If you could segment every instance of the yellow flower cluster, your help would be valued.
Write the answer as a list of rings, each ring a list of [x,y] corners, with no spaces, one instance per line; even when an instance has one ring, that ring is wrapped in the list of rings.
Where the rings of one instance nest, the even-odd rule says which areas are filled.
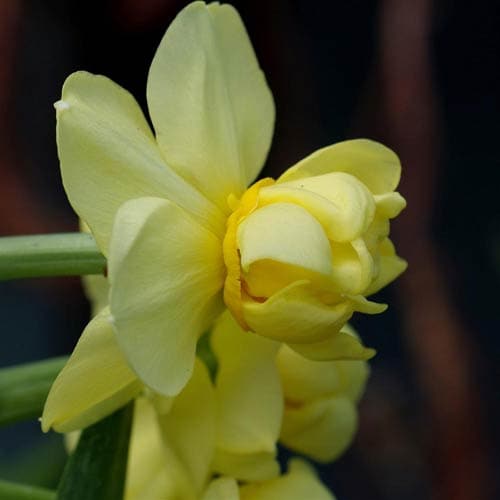
[[[42,428],[68,432],[91,424],[132,399],[137,398],[128,489],[129,498],[189,498],[203,499],[332,498],[305,464],[294,461],[283,477],[276,459],[277,442],[319,461],[333,460],[348,446],[356,429],[356,406],[369,372],[365,361],[374,354],[346,324],[354,312],[379,313],[387,306],[366,299],[405,270],[406,263],[397,256],[389,237],[389,221],[405,207],[405,200],[396,192],[401,168],[396,154],[380,144],[360,138],[320,149],[289,169],[278,180],[265,179],[253,184],[268,154],[274,126],[274,103],[241,20],[232,6],[194,2],[181,11],[168,29],[154,57],[148,77],[147,98],[154,134],[133,96],[107,78],[83,72],[74,73],[65,82],[57,109],[57,141],[63,181],[70,202],[108,260],[108,280],[94,276],[86,282],[97,313],[84,331],[70,359],[51,389],[42,418]],[[213,381],[196,353],[200,337],[208,331],[218,370]]]

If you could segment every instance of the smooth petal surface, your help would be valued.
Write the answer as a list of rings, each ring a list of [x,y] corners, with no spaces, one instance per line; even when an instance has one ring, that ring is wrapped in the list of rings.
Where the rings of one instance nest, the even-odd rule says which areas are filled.
[[[212,347],[218,361],[218,370],[216,380],[216,388],[218,415],[217,430],[217,472],[241,479],[263,479],[255,469],[255,464],[259,470],[265,469],[265,475],[269,474],[268,470],[279,471],[275,461],[276,443],[279,435],[283,410],[283,397],[275,360],[279,344],[249,332],[244,332],[229,313],[225,312],[217,322],[212,333]],[[271,466],[262,467],[262,462],[268,462]],[[236,471],[236,462],[240,470]],[[225,470],[228,464],[231,470]]]
[[[179,175],[166,166],[152,134],[139,106],[129,93],[109,79],[84,72],[77,72],[68,77],[63,87],[61,102],[56,103],[57,115],[57,141],[63,182],[70,201],[77,214],[89,225],[102,252],[107,255],[109,241],[114,216],[120,205],[127,200],[144,196],[156,196],[172,200],[197,217],[203,224],[217,234],[223,234],[224,220],[219,210]]]
[[[303,207],[321,223],[329,239],[339,242],[350,241],[360,236],[372,222],[375,211],[375,200],[364,184],[353,176],[342,172],[333,172],[328,174],[305,178],[293,181],[280,183],[262,189],[259,194],[259,204],[266,204],[280,202],[288,202],[295,203]]]
[[[289,343],[314,343],[324,341],[338,331],[352,315],[352,306],[347,302],[342,302],[337,305],[326,305],[315,295],[308,281],[298,281],[276,293],[264,302],[245,300],[242,305],[244,318],[252,331],[269,338]]]
[[[318,150],[289,169],[279,178],[278,183],[287,182],[308,177],[321,175],[333,172],[344,172],[352,175],[362,181],[373,194],[383,194],[394,190],[399,183],[401,171],[400,161],[396,154],[388,148],[379,143],[365,139],[355,139],[341,142]]]
[[[181,11],[169,27],[154,57],[148,77],[147,94],[149,109],[160,147],[168,164],[227,212],[227,196],[233,192],[237,197],[256,176],[264,163],[270,145],[274,123],[274,106],[272,96],[260,69],[246,31],[238,14],[232,6],[213,3],[208,6],[203,2],[194,2]]]
[[[221,292],[224,276],[221,241],[173,203],[156,198],[143,198],[127,202],[118,210],[110,247],[109,272],[111,287],[110,304],[119,343],[130,363],[140,378],[153,389],[166,396],[177,395],[192,375],[197,340],[222,308]]]
[[[319,361],[348,360],[367,360],[373,357],[377,353],[374,349],[365,347],[359,339],[345,331],[345,326],[341,331],[321,342],[305,344],[294,344],[288,343],[287,345],[299,354],[309,359]]]
[[[244,485],[240,489],[240,500],[335,500],[335,497],[322,485],[311,466],[299,459],[292,459],[289,463],[289,471],[285,474],[273,480],[260,483]]]
[[[408,265],[406,261],[396,255],[394,247],[391,241],[387,238],[382,241],[379,247],[379,271],[377,276],[365,293],[368,295],[375,293],[397,278],[401,274],[405,271]]]
[[[252,213],[239,225],[237,235],[238,246],[241,256],[241,266],[243,270],[248,272],[252,263],[262,260],[271,260],[299,267],[328,277],[331,273],[331,261],[330,246],[325,233],[319,222],[302,207],[289,203],[276,203],[256,210]]]
[[[127,471],[125,493],[125,500],[148,500],[171,499],[197,500],[198,496],[187,471],[181,461],[169,448],[164,446],[155,410],[150,401],[145,398],[140,398],[136,400]]]
[[[215,447],[216,418],[215,395],[208,371],[203,363],[197,359],[195,365],[193,375],[184,389],[174,400],[171,409],[166,414],[157,416],[162,430],[163,440],[165,444],[183,465],[190,482],[196,492],[200,494],[207,480]]]
[[[292,450],[306,455],[320,462],[327,462],[333,460],[345,451],[350,444],[357,428],[357,414],[356,409],[352,401],[344,397],[334,397],[326,399],[319,399],[300,406],[286,406],[281,433],[280,442]]]
[[[240,498],[238,488],[238,484],[236,480],[232,478],[226,477],[222,477],[214,480],[210,483],[201,500],[239,500]]]
[[[86,427],[106,416],[139,394],[143,386],[129,367],[116,341],[110,321],[108,310],[104,310],[89,323],[83,332],[69,360],[54,382],[46,401],[42,418],[42,431],[47,432],[51,427],[59,432],[68,432]]]

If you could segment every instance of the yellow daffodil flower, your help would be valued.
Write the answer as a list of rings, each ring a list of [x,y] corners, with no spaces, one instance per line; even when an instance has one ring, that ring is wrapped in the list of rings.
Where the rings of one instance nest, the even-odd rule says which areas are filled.
[[[394,191],[399,181],[400,165],[397,156],[382,145],[366,140],[347,141],[317,151],[284,173],[276,182],[268,178],[247,188],[258,175],[269,150],[274,124],[274,102],[236,9],[226,4],[195,2],[183,9],[168,29],[152,61],[147,82],[148,107],[155,135],[135,100],[127,91],[105,77],[77,71],[66,80],[57,108],[57,141],[64,186],[74,210],[88,225],[108,262],[110,287],[109,306],[88,327],[115,335],[126,362],[145,385],[166,396],[178,395],[192,375],[197,341],[226,305],[243,328],[290,345],[294,350],[314,359],[365,359],[374,354],[340,329],[355,311],[377,313],[386,307],[365,299],[405,270],[405,262],[398,258],[388,237],[390,220],[404,207],[404,199]],[[129,372],[121,382],[124,391],[132,378]],[[90,335],[98,343],[104,340],[98,335]],[[94,348],[87,355],[100,356]],[[99,382],[87,381],[91,388]]]
[[[292,450],[306,455],[317,461],[326,462],[334,460],[348,448],[356,432],[358,419],[356,406],[363,392],[369,372],[369,368],[366,362],[349,360],[327,361],[312,361],[301,356],[285,345],[281,346],[276,359],[285,400],[285,406],[280,437],[280,442]]]

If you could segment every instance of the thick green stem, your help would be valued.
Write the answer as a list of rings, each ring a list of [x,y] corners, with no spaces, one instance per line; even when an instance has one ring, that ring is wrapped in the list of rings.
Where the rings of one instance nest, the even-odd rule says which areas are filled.
[[[0,426],[18,421],[41,417],[46,397],[55,378],[66,362],[66,356],[47,360],[0,369]]]
[[[43,488],[31,486],[5,481],[0,479],[0,499],[11,500],[56,500],[56,492]]]
[[[97,247],[94,238],[88,233],[62,233],[41,235],[0,237],[0,280],[34,277],[97,274],[104,274],[106,269],[106,260]]]

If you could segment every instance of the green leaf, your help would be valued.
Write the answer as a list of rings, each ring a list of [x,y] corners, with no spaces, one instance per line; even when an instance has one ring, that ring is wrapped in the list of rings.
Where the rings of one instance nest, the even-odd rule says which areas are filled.
[[[106,269],[106,260],[99,250],[92,235],[85,233],[63,233],[29,236],[13,236],[0,238],[0,280],[34,277],[97,274],[104,274]]]
[[[119,500],[123,498],[129,443],[133,412],[133,402],[128,405],[102,420],[84,430],[81,435],[76,449],[70,457],[63,473],[59,487],[57,500]]]
[[[41,416],[47,395],[52,384],[57,375],[67,361],[67,357],[59,357],[41,361],[0,369],[0,426],[18,421],[36,418]]]
[[[37,487],[5,481],[0,479],[0,499],[5,500],[56,500],[56,492],[43,488]]]

